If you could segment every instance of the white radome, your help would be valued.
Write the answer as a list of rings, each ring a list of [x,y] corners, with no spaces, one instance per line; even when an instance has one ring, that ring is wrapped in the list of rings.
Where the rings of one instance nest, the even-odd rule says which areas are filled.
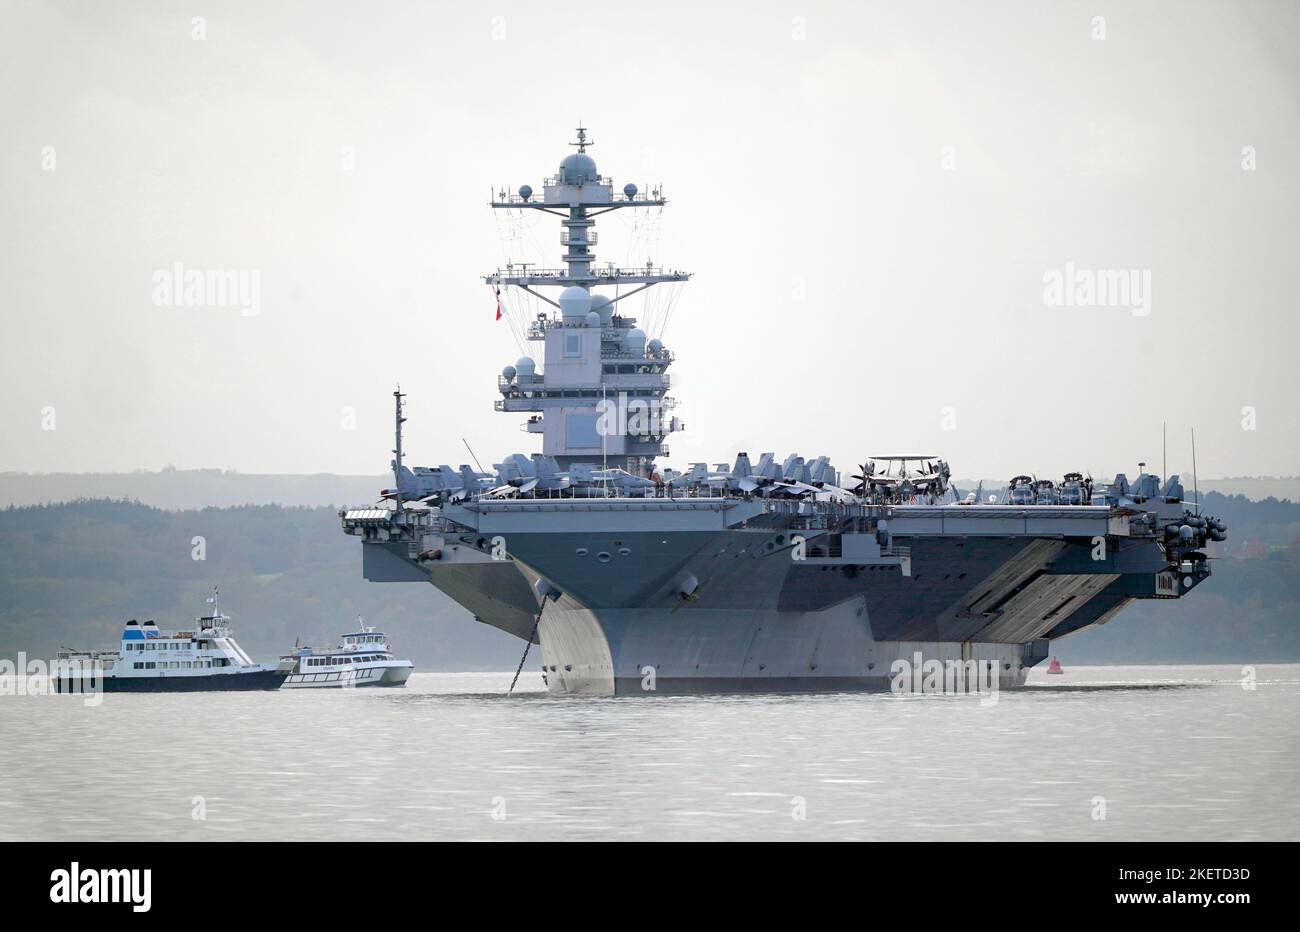
[[[643,355],[646,347],[646,334],[639,328],[633,328],[624,336],[624,347],[626,351],[633,355]]]
[[[592,297],[591,309],[599,314],[602,326],[607,326],[611,323],[614,310],[613,303],[607,295],[599,294],[593,294]]]
[[[582,322],[592,307],[592,296],[586,289],[579,286],[569,286],[562,290],[558,298],[563,319],[567,322]]]

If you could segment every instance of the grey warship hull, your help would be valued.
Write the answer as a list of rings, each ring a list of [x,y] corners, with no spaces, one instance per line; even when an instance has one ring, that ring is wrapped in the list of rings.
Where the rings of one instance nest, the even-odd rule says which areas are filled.
[[[896,662],[981,663],[996,669],[999,689],[1023,685],[1029,669],[1047,656],[1049,641],[1107,621],[1133,599],[1179,598],[1209,577],[1208,563],[1172,564],[1157,539],[1155,522],[1105,506],[1047,507],[866,506],[802,508],[761,500],[688,498],[468,503],[371,525],[364,549],[366,576],[376,581],[426,580],[459,600],[470,589],[477,619],[538,643],[551,691],[580,694],[681,693],[756,691],[884,690],[896,686]],[[892,529],[888,546],[881,545],[874,530],[882,519]]]

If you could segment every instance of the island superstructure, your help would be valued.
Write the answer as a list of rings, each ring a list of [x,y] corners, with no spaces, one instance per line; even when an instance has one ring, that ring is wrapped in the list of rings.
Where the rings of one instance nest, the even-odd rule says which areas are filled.
[[[495,289],[515,287],[554,307],[560,316],[541,316],[530,325],[526,339],[540,344],[546,368],[538,373],[533,357],[526,356],[504,368],[498,382],[502,397],[496,404],[497,411],[534,413],[526,425],[529,432],[542,434],[542,452],[566,470],[574,462],[610,464],[643,474],[658,456],[667,456],[666,435],[683,427],[671,414],[673,402],[667,395],[672,354],[658,339],[649,339],[633,317],[621,313],[626,300],[660,284],[688,281],[689,274],[647,265],[631,269],[596,266],[596,218],[615,210],[659,208],[667,203],[659,189],[643,194],[633,182],[616,192],[612,181],[599,175],[584,128],[577,129],[576,150],[561,161],[557,174],[546,183],[539,199],[528,184],[520,186],[516,195],[503,194],[490,205],[497,210],[537,211],[560,216],[563,268],[537,269],[507,267],[485,277]],[[599,410],[603,401],[612,414],[602,426]],[[540,289],[559,289],[554,298]]]
[[[551,691],[596,694],[889,688],[895,662],[977,663],[994,672],[999,686],[1022,686],[1031,667],[1047,657],[1049,641],[1110,620],[1133,599],[1180,599],[1211,576],[1206,544],[1227,538],[1225,526],[1186,502],[1177,476],[1163,481],[1143,468],[1131,484],[1122,473],[1104,486],[1073,472],[1059,482],[1018,476],[1004,496],[956,495],[946,462],[929,455],[873,456],[850,479],[823,457],[734,454],[727,462],[675,472],[659,465],[669,434],[681,429],[668,394],[672,353],[622,312],[627,297],[689,275],[653,267],[626,269],[597,266],[595,219],[608,211],[664,206],[665,198],[599,175],[582,128],[576,142],[538,198],[528,184],[492,199],[493,209],[539,211],[560,216],[563,269],[504,268],[484,278],[495,289],[519,289],[553,306],[527,329],[544,363],[526,355],[500,372],[498,411],[530,414],[525,429],[541,436],[541,452],[506,456],[489,474],[466,465],[409,468],[402,449],[404,395],[395,392],[395,484],[375,507],[341,511],[344,532],[360,538],[367,580],[431,582],[485,622],[538,645]]]

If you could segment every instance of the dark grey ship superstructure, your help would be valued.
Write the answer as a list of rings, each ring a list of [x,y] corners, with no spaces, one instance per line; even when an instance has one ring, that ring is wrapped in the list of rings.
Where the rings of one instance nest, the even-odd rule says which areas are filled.
[[[613,209],[663,206],[659,190],[646,197],[630,184],[619,193],[598,173],[581,128],[577,145],[537,199],[529,186],[493,201],[494,209],[545,211],[562,217],[565,269],[502,270],[486,279],[493,286],[521,289],[553,305],[560,313],[538,315],[527,336],[544,347],[542,372],[529,356],[502,370],[498,410],[531,413],[526,429],[543,437],[541,454],[508,456],[490,475],[464,466],[409,469],[402,460],[402,394],[396,392],[395,488],[384,492],[382,506],[341,512],[345,532],[361,538],[365,577],[374,581],[429,581],[485,622],[539,645],[550,690],[593,694],[889,688],[895,661],[977,662],[996,672],[999,686],[1022,685],[1028,669],[1048,656],[1048,641],[1108,620],[1133,599],[1174,599],[1185,595],[1211,575],[1205,544],[1227,538],[1223,524],[1186,505],[1177,476],[1164,483],[1144,470],[1131,485],[1122,473],[1103,487],[1074,472],[1060,482],[1017,476],[1003,496],[956,495],[947,464],[933,456],[876,456],[847,482],[827,459],[739,454],[733,464],[696,464],[684,474],[655,467],[669,433],[682,429],[668,396],[670,352],[620,312],[619,302],[659,283],[685,281],[684,272],[596,268],[594,218]],[[554,300],[538,289],[560,288]]]

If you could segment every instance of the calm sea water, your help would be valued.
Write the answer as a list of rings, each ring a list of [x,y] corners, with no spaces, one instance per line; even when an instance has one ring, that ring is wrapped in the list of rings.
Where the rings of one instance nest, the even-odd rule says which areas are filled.
[[[1300,665],[1260,665],[1255,690],[1243,690],[1241,667],[1121,667],[1068,669],[1063,678],[1036,671],[1029,690],[1003,693],[992,707],[969,698],[862,695],[588,699],[549,696],[537,677],[521,679],[525,693],[504,697],[511,674],[415,674],[406,690],[299,691],[276,693],[105,696],[97,709],[67,697],[0,696],[0,839],[363,840],[408,839],[1298,839],[1300,828]]]

